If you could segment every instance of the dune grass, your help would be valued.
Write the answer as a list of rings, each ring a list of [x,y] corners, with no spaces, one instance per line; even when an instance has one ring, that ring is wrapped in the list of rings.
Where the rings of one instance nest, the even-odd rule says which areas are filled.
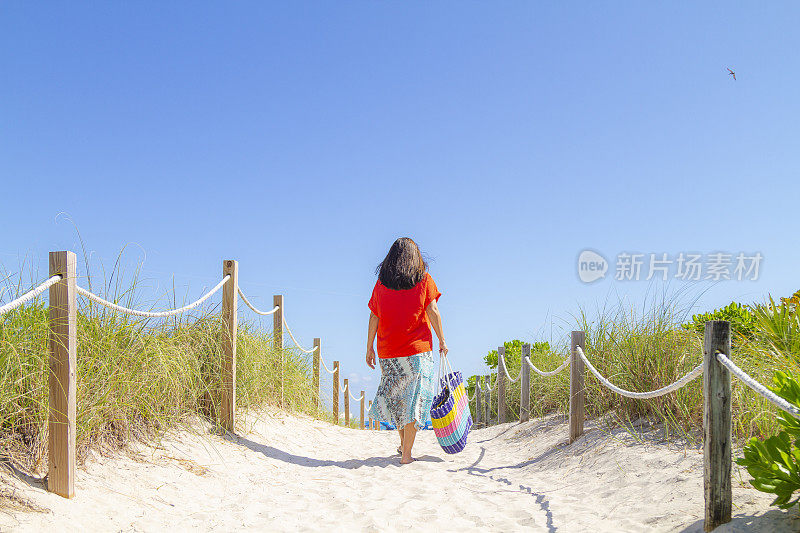
[[[131,440],[156,437],[168,429],[190,425],[199,416],[205,417],[212,425],[219,406],[223,330],[218,308],[210,306],[177,319],[145,319],[118,314],[79,298],[77,334],[77,444],[79,460],[91,448],[121,447]],[[43,299],[0,316],[0,455],[27,471],[40,474],[46,471],[47,450],[48,380],[48,311]],[[240,410],[239,427],[248,423],[241,416],[248,408],[271,405],[328,419],[311,401],[311,357],[292,349],[273,349],[272,332],[262,331],[255,322],[240,317],[237,339],[237,403]],[[126,291],[127,301],[135,300],[130,291]]]
[[[639,392],[654,390],[671,384],[702,362],[702,335],[680,327],[686,319],[685,308],[676,299],[664,298],[642,311],[621,303],[591,316],[582,308],[565,329],[586,331],[586,355],[601,374],[623,389]],[[652,423],[662,423],[667,432],[699,442],[702,436],[703,399],[702,376],[675,392],[653,399],[639,400],[623,397],[604,387],[587,369],[585,377],[587,418],[603,417],[628,427],[644,417]],[[778,430],[775,407],[734,378],[732,382],[733,434],[738,441],[754,436],[762,438]],[[785,366],[789,360],[778,354],[765,335],[757,335],[751,339],[741,337],[734,339],[733,359],[742,369],[762,383],[770,384],[774,370]],[[554,413],[569,414],[569,372],[568,367],[556,376],[542,377],[531,371],[531,417]],[[564,340],[551,349],[533,350],[530,360],[543,371],[555,369],[569,352],[566,330],[562,335]],[[511,420],[519,417],[521,382],[507,385],[506,406]],[[520,354],[513,353],[505,357],[511,374],[514,378],[520,371]],[[492,392],[492,416],[497,414],[497,397]],[[550,340],[539,338],[527,342]]]

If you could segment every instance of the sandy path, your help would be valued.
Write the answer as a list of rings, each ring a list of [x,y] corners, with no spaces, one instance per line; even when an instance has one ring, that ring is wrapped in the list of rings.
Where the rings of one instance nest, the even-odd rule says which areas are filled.
[[[512,423],[474,431],[466,451],[451,457],[441,451],[432,432],[421,432],[414,450],[419,461],[402,468],[395,453],[397,433],[349,430],[313,420],[273,412],[252,425],[252,429],[242,436],[199,436],[186,434],[164,440],[158,448],[141,447],[132,454],[111,458],[94,457],[78,471],[77,497],[69,501],[45,492],[37,484],[5,476],[27,499],[50,511],[42,513],[0,513],[0,530],[121,531],[194,531],[254,529],[276,531],[393,531],[411,528],[440,531],[486,530],[579,531],[702,531],[702,457],[699,452],[656,443],[654,433],[638,441],[623,432],[606,433],[589,422],[586,436],[570,446],[565,445],[566,421],[551,417],[522,424]],[[734,522],[717,531],[800,531],[800,520],[796,510],[788,513],[769,509],[770,497],[739,483],[734,477]]]

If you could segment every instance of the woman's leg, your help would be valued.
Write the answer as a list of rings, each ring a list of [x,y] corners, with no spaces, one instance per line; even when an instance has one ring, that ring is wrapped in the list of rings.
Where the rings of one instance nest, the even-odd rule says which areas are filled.
[[[402,455],[401,460],[401,464],[407,464],[413,461],[411,454],[411,449],[412,449],[417,431],[414,420],[406,425],[403,430]]]
[[[400,445],[398,448],[398,452],[402,454],[402,450],[404,438],[404,428],[403,428],[398,429],[398,430],[400,438]]]

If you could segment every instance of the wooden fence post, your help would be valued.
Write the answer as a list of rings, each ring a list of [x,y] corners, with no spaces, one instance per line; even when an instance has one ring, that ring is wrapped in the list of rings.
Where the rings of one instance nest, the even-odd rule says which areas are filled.
[[[277,306],[279,308],[273,314],[273,346],[276,350],[283,348],[283,324],[284,302],[283,295],[273,295],[273,307]]]
[[[277,306],[279,308],[273,314],[273,348],[279,352],[280,370],[280,384],[281,388],[280,401],[280,406],[284,407],[284,366],[283,343],[283,328],[284,300],[283,295],[273,295],[273,307]]]
[[[489,427],[491,424],[491,389],[490,391],[491,383],[491,375],[486,375],[483,382],[487,384],[485,392],[485,427]]]
[[[234,260],[224,260],[223,265],[223,277],[229,275],[230,279],[223,285],[222,306],[222,317],[224,332],[223,337],[222,386],[220,417],[218,421],[223,429],[231,432],[235,431],[236,389],[236,342],[238,322],[237,310],[238,262]]]
[[[74,497],[76,441],[76,369],[77,339],[76,334],[77,312],[76,292],[77,262],[75,253],[67,251],[58,251],[49,253],[49,276],[61,275],[63,279],[49,287],[49,412],[48,427],[49,431],[48,448],[48,490],[66,498]]]
[[[337,425],[339,425],[339,361],[333,361],[333,393],[332,406],[334,422]]]
[[[369,421],[369,426],[370,430],[373,430],[374,428],[373,420],[370,416]],[[368,407],[371,409],[372,401],[369,401]]]
[[[365,391],[361,390],[360,409],[360,429],[363,430],[365,429],[364,425],[365,419]]]
[[[313,373],[312,388],[313,386],[312,397],[313,403],[317,409],[321,408],[320,397],[320,369],[321,347],[321,338],[314,338],[313,343],[314,348],[313,357]]]
[[[475,423],[477,427],[481,422],[482,414],[482,399],[481,397],[483,393],[481,385],[482,380],[482,376],[475,375],[475,398],[476,402],[475,411]]]
[[[505,349],[503,345],[498,348],[497,386],[498,394],[498,424],[505,423],[506,421],[506,391],[505,360]]]
[[[585,331],[571,331],[571,358],[569,419],[570,427],[569,443],[573,442],[583,434],[585,413],[584,363],[577,351],[578,346],[585,350]]]
[[[526,343],[522,345],[521,366],[521,384],[520,407],[520,422],[524,422],[530,420],[530,366],[526,363],[525,358],[530,357],[531,349],[531,345]]]
[[[349,427],[350,421],[350,401],[349,380],[344,378],[343,382],[344,394],[343,393],[345,419],[344,423],[345,427]]]
[[[731,388],[730,371],[717,360],[716,355],[721,352],[731,359],[730,321],[710,321],[705,323],[704,342],[704,422],[703,429],[705,518],[704,523],[704,531],[710,531],[731,520],[732,504],[731,471],[732,466],[731,415]]]

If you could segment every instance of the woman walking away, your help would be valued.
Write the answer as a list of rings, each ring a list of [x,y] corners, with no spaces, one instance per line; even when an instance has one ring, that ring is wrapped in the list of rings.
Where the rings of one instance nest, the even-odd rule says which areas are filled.
[[[440,354],[446,355],[448,350],[443,335],[441,316],[436,302],[441,295],[428,271],[428,267],[417,245],[412,239],[403,237],[396,240],[377,269],[378,277],[368,304],[370,311],[368,330],[366,361],[368,366],[375,369],[375,351],[373,346],[377,333],[377,350],[382,374],[380,383],[368,417],[391,424],[398,428],[400,439],[401,464],[407,464],[413,461],[411,453],[418,427],[422,428],[429,415],[434,392],[434,364],[431,325],[438,337]]]

